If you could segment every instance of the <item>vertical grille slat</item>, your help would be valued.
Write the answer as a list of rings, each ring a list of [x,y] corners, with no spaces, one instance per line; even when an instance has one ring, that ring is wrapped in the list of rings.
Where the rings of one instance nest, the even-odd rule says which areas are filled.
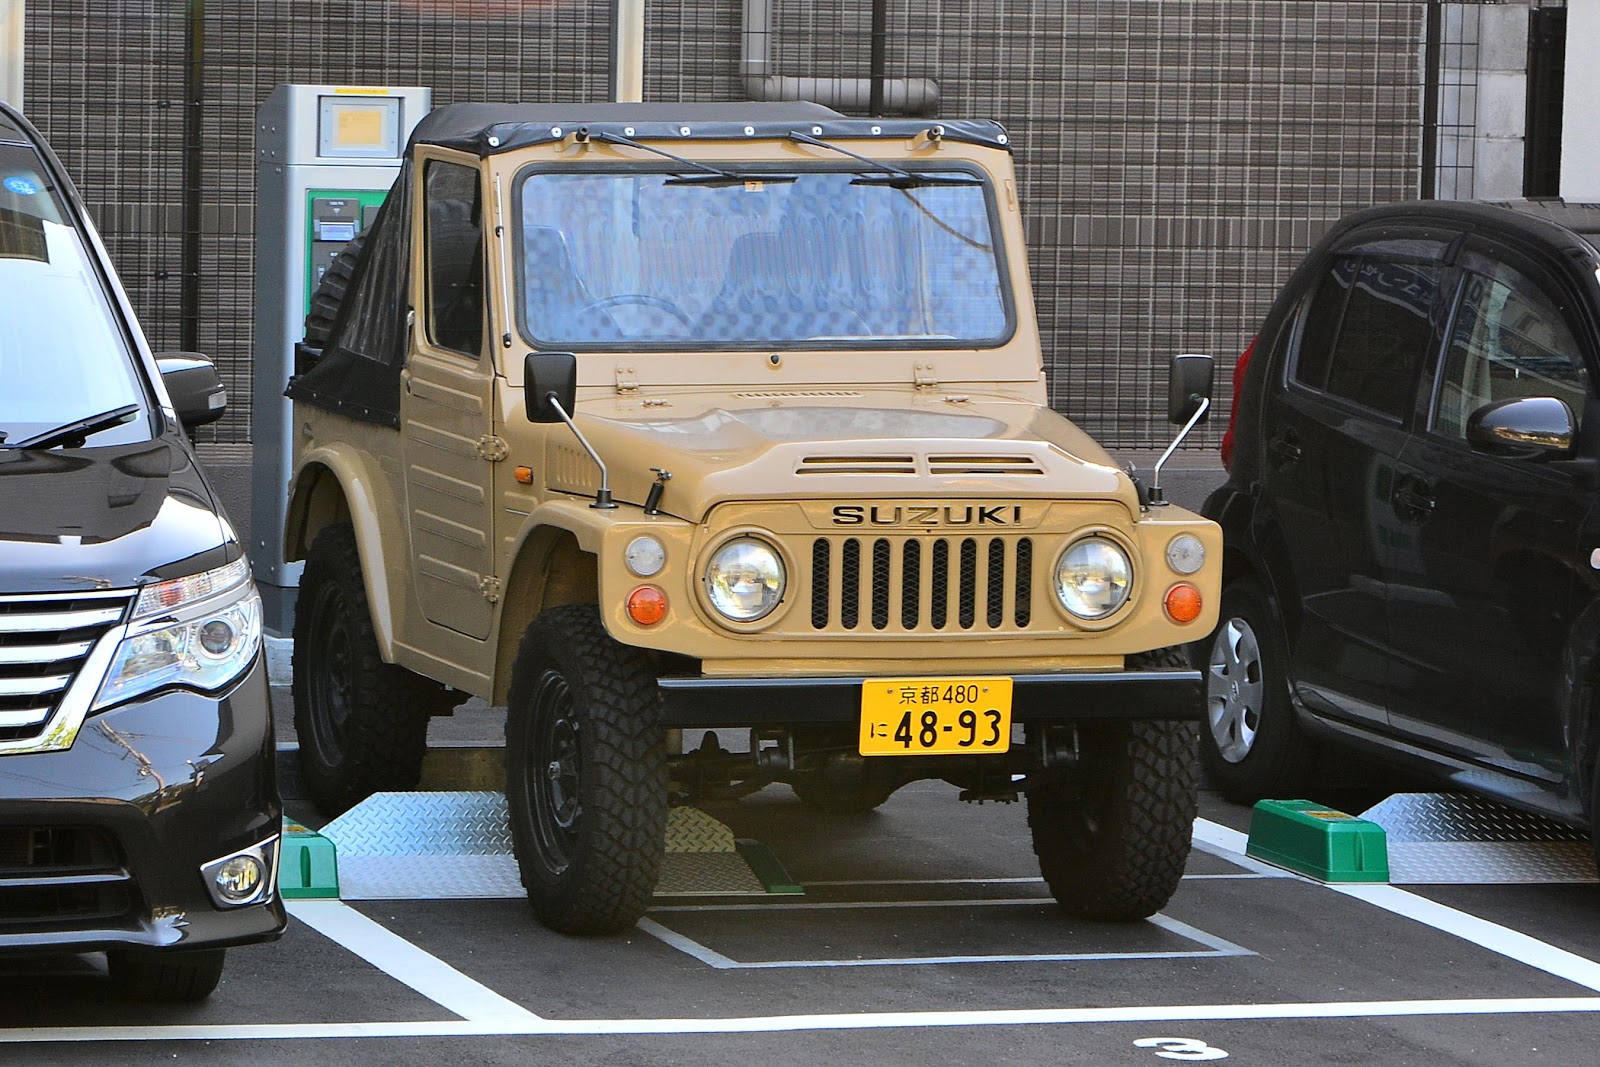
[[[859,623],[861,589],[860,578],[860,541],[849,537],[842,546],[841,561],[840,622],[845,629],[854,630]]]
[[[962,629],[971,629],[975,619],[977,564],[977,542],[971,538],[965,538],[960,544],[960,587],[959,623]]]
[[[890,541],[880,538],[873,542],[871,588],[871,621],[874,629],[883,630],[888,626],[891,577],[890,569],[891,561]]]
[[[1025,628],[1031,623],[1032,543],[1031,538],[1022,538],[1017,542],[1015,581],[1015,623],[1020,628]]]
[[[902,557],[903,566],[901,623],[904,629],[913,630],[918,626],[921,615],[921,605],[920,601],[922,554],[920,540],[910,539],[904,543]]]
[[[820,630],[825,629],[828,624],[831,601],[828,594],[829,590],[831,559],[831,542],[824,538],[818,538],[813,545],[812,572],[812,593],[811,620],[813,628]]]
[[[935,630],[943,630],[947,623],[949,594],[949,544],[944,538],[934,540],[932,555],[933,567],[931,586],[930,623]]]
[[[986,586],[986,620],[990,629],[999,629],[1004,622],[1005,578],[1005,567],[1006,559],[1005,542],[999,538],[991,538],[988,544],[988,570]]]

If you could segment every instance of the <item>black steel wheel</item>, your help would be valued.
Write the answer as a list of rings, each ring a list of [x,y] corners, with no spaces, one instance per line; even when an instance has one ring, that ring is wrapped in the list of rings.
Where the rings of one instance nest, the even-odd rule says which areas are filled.
[[[225,948],[180,950],[112,950],[107,953],[108,974],[119,994],[128,999],[156,1003],[191,1003],[203,1000],[211,994],[219,983],[225,964]]]
[[[1041,871],[1057,902],[1071,914],[1094,920],[1123,921],[1144,918],[1162,909],[1178,887],[1187,861],[1198,800],[1197,732],[1192,722],[1152,721],[1080,723],[1077,764],[1027,792],[1028,822]],[[1188,665],[1180,649],[1166,649],[1129,658],[1129,669]]]
[[[380,658],[352,526],[346,522],[323,529],[311,547],[301,581],[293,634],[293,697],[300,766],[307,792],[322,814],[334,817],[374,792],[412,789],[419,780],[429,717],[445,708],[445,688]]]
[[[514,667],[507,718],[506,791],[515,854],[532,909],[543,924],[559,932],[586,934],[615,932],[631,928],[645,912],[659,875],[665,843],[668,779],[655,674],[645,653],[611,639],[592,605],[569,605],[542,612],[525,634]]]
[[[1316,748],[1297,723],[1288,686],[1284,636],[1260,586],[1252,578],[1231,582],[1222,593],[1218,627],[1203,655],[1207,689],[1207,720],[1201,732],[1201,758],[1209,780],[1231,801],[1249,804],[1263,798],[1299,795],[1315,761]]]

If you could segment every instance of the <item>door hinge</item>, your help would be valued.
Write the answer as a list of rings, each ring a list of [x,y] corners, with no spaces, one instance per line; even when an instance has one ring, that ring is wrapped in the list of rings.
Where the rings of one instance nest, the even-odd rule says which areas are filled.
[[[487,435],[479,438],[474,447],[475,454],[480,458],[490,462],[498,462],[508,458],[510,451],[507,442],[497,436]]]
[[[931,362],[924,363],[919,362],[914,365],[914,383],[916,388],[920,390],[937,388],[939,383],[934,366]]]
[[[491,576],[481,576],[479,582],[480,591],[485,600],[491,603],[497,603],[500,597],[501,583],[497,577]]]
[[[615,369],[615,386],[618,393],[624,394],[637,392],[639,388],[635,367],[631,365],[618,364]]]

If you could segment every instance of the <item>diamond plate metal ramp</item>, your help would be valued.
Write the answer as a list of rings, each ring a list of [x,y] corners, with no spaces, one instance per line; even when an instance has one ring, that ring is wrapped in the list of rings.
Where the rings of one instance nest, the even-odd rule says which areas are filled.
[[[380,899],[517,898],[525,896],[514,857],[504,795],[497,792],[397,792],[374,794],[320,830],[337,847],[340,895],[345,900]],[[679,807],[669,811],[666,854],[656,896],[741,895],[799,891],[764,847],[755,842],[737,841],[728,827],[698,809]],[[759,877],[752,869],[752,862],[764,873]]]
[[[1511,808],[1480,796],[1461,794],[1395,794],[1361,815],[1384,828],[1387,838],[1392,884],[1590,883],[1599,880],[1588,834],[1580,829]]]

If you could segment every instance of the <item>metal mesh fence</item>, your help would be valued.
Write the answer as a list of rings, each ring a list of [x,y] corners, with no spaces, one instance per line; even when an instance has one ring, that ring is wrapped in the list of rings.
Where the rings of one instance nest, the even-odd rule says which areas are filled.
[[[886,0],[880,35],[873,35],[873,4],[848,0],[646,0],[646,100],[746,99],[796,79],[849,114],[868,113],[865,85],[875,68],[890,106],[936,90],[927,113],[1000,119],[1013,133],[1052,403],[1113,449],[1162,445],[1166,357],[1182,350],[1218,355],[1220,384],[1292,266],[1327,223],[1360,206],[1415,196],[1420,176],[1423,2],[1145,0],[1065,5],[1056,0]],[[610,2],[592,0],[216,0],[205,5],[199,345],[218,359],[233,398],[226,419],[201,433],[208,442],[248,444],[254,228],[253,116],[279,82],[431,85],[436,105],[475,99],[598,100],[607,93]],[[28,109],[75,172],[157,348],[178,347],[182,230],[182,108],[189,5],[179,0],[33,0],[28,6]]]

